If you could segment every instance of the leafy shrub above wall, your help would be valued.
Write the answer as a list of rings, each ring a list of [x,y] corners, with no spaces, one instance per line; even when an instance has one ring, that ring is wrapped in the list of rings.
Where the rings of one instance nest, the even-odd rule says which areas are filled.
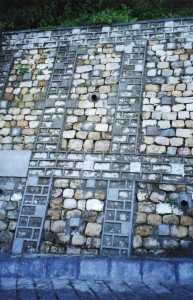
[[[108,24],[134,21],[139,20],[155,19],[177,17],[184,17],[193,15],[193,8],[191,4],[192,0],[187,0],[186,2],[177,0],[159,0],[155,1],[149,0],[140,0],[136,1],[132,0],[122,0],[118,1],[102,0],[97,1],[89,0],[85,0],[83,4],[81,0],[42,0],[41,4],[36,0],[31,0],[27,1],[21,0],[1,0],[0,7],[0,30],[18,30],[40,28],[61,27],[83,25]]]

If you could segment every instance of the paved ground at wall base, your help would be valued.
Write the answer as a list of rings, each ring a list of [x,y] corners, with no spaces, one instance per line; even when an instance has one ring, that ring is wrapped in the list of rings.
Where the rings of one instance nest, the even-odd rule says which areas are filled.
[[[24,299],[55,300],[65,299],[72,300],[84,300],[91,299],[104,300],[109,299],[113,300],[130,299],[174,299],[193,299],[193,259],[146,259],[132,258],[128,259],[118,258],[96,257],[87,257],[48,255],[42,255],[14,256],[4,255],[0,257],[0,300]]]
[[[21,278],[19,279],[1,278],[0,299],[3,300],[16,300],[14,299],[23,300],[42,299],[49,300],[88,300],[104,300],[108,299],[113,300],[120,300],[124,299],[126,300],[133,299],[137,300],[163,299],[171,300],[180,299],[193,299],[193,286],[190,284],[179,285],[181,284],[174,284],[166,282],[162,283],[153,282],[149,283],[108,281],[93,281],[56,279],[32,279],[34,280]]]

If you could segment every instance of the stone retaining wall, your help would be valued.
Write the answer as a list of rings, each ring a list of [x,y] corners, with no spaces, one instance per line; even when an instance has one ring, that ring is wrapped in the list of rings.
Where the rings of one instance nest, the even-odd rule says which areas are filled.
[[[188,155],[192,154],[193,140],[193,92],[193,46],[192,42],[188,42],[184,39],[180,39],[172,42],[168,41],[150,41],[147,50],[147,61],[146,70],[145,87],[142,110],[142,120],[143,136],[141,148],[141,152],[152,153],[166,153],[169,155]]]
[[[9,150],[19,150],[18,164],[25,164],[21,158],[24,149],[28,149],[30,159],[22,203],[16,203],[11,199],[2,201],[2,235],[8,234],[7,244],[0,242],[2,251],[9,251],[15,233],[12,251],[18,254],[24,252],[61,253],[128,256],[132,253],[136,255],[192,255],[192,239],[193,127],[193,65],[193,18],[188,19],[122,24],[103,26],[8,33],[3,33],[0,60],[0,149],[6,150],[4,168],[17,182],[18,170],[14,173],[9,163]],[[182,209],[181,200],[187,201],[187,207]],[[2,178],[6,177],[1,170]]]
[[[2,96],[1,107],[2,107],[0,115],[0,149],[5,150],[19,150],[26,149],[31,150],[33,147],[39,125],[39,121],[44,107],[44,103],[47,85],[48,85],[53,66],[54,59],[53,56],[53,51],[42,49],[34,49],[32,50],[20,50],[15,52],[13,62],[6,85],[3,97]]]
[[[9,178],[0,178],[0,252],[11,252],[15,231],[17,225],[19,213],[25,185],[26,179],[24,178],[19,179]]]
[[[46,219],[42,243],[40,248],[41,252],[52,253],[81,254],[91,254],[98,255],[101,243],[102,226],[104,218],[104,213],[106,194],[106,182],[98,181],[94,187],[88,187],[86,180],[55,179],[54,185]]]

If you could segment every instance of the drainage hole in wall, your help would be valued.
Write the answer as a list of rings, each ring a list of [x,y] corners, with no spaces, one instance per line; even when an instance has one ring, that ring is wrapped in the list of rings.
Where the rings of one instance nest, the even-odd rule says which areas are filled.
[[[186,207],[188,207],[188,201],[184,200],[181,201],[181,206],[185,208]]]
[[[4,191],[5,192],[3,188],[0,188],[0,197],[4,195]]]
[[[98,99],[97,95],[95,94],[94,93],[91,97],[92,102],[93,101],[97,101]]]

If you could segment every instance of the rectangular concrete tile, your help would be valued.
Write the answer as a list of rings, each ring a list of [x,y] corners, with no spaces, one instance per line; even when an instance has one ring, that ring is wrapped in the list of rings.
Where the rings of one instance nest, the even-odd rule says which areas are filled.
[[[80,261],[80,268],[79,279],[98,280],[107,280],[108,276],[108,259],[100,258],[82,258]]]
[[[26,177],[27,175],[28,168],[31,155],[31,151],[25,150],[4,150],[0,151],[0,176],[17,177]]]
[[[60,258],[54,258],[48,259],[47,264],[48,262],[48,277],[52,278],[61,277],[64,279],[76,279],[77,275],[78,266],[77,259],[76,257],[64,257]]]
[[[179,281],[181,284],[186,283],[191,283],[192,285],[193,281],[193,263],[189,262],[183,262],[178,264],[178,271]]]
[[[139,260],[131,260],[117,259],[118,260],[113,259],[110,265],[110,272],[109,279],[112,280],[125,280],[130,282],[135,281],[141,281],[141,261]]]
[[[13,259],[1,258],[0,261],[0,277],[8,277],[12,278],[11,277],[15,278],[17,275],[17,269],[18,259]]]
[[[18,267],[18,277],[29,278],[46,278],[47,274],[47,259],[45,258],[22,258],[19,260]]]
[[[142,280],[145,282],[151,281],[158,282],[163,282],[165,281],[170,282],[174,282],[176,281],[175,274],[175,267],[173,263],[172,262],[162,261],[152,261],[148,260],[143,262],[142,263]]]

